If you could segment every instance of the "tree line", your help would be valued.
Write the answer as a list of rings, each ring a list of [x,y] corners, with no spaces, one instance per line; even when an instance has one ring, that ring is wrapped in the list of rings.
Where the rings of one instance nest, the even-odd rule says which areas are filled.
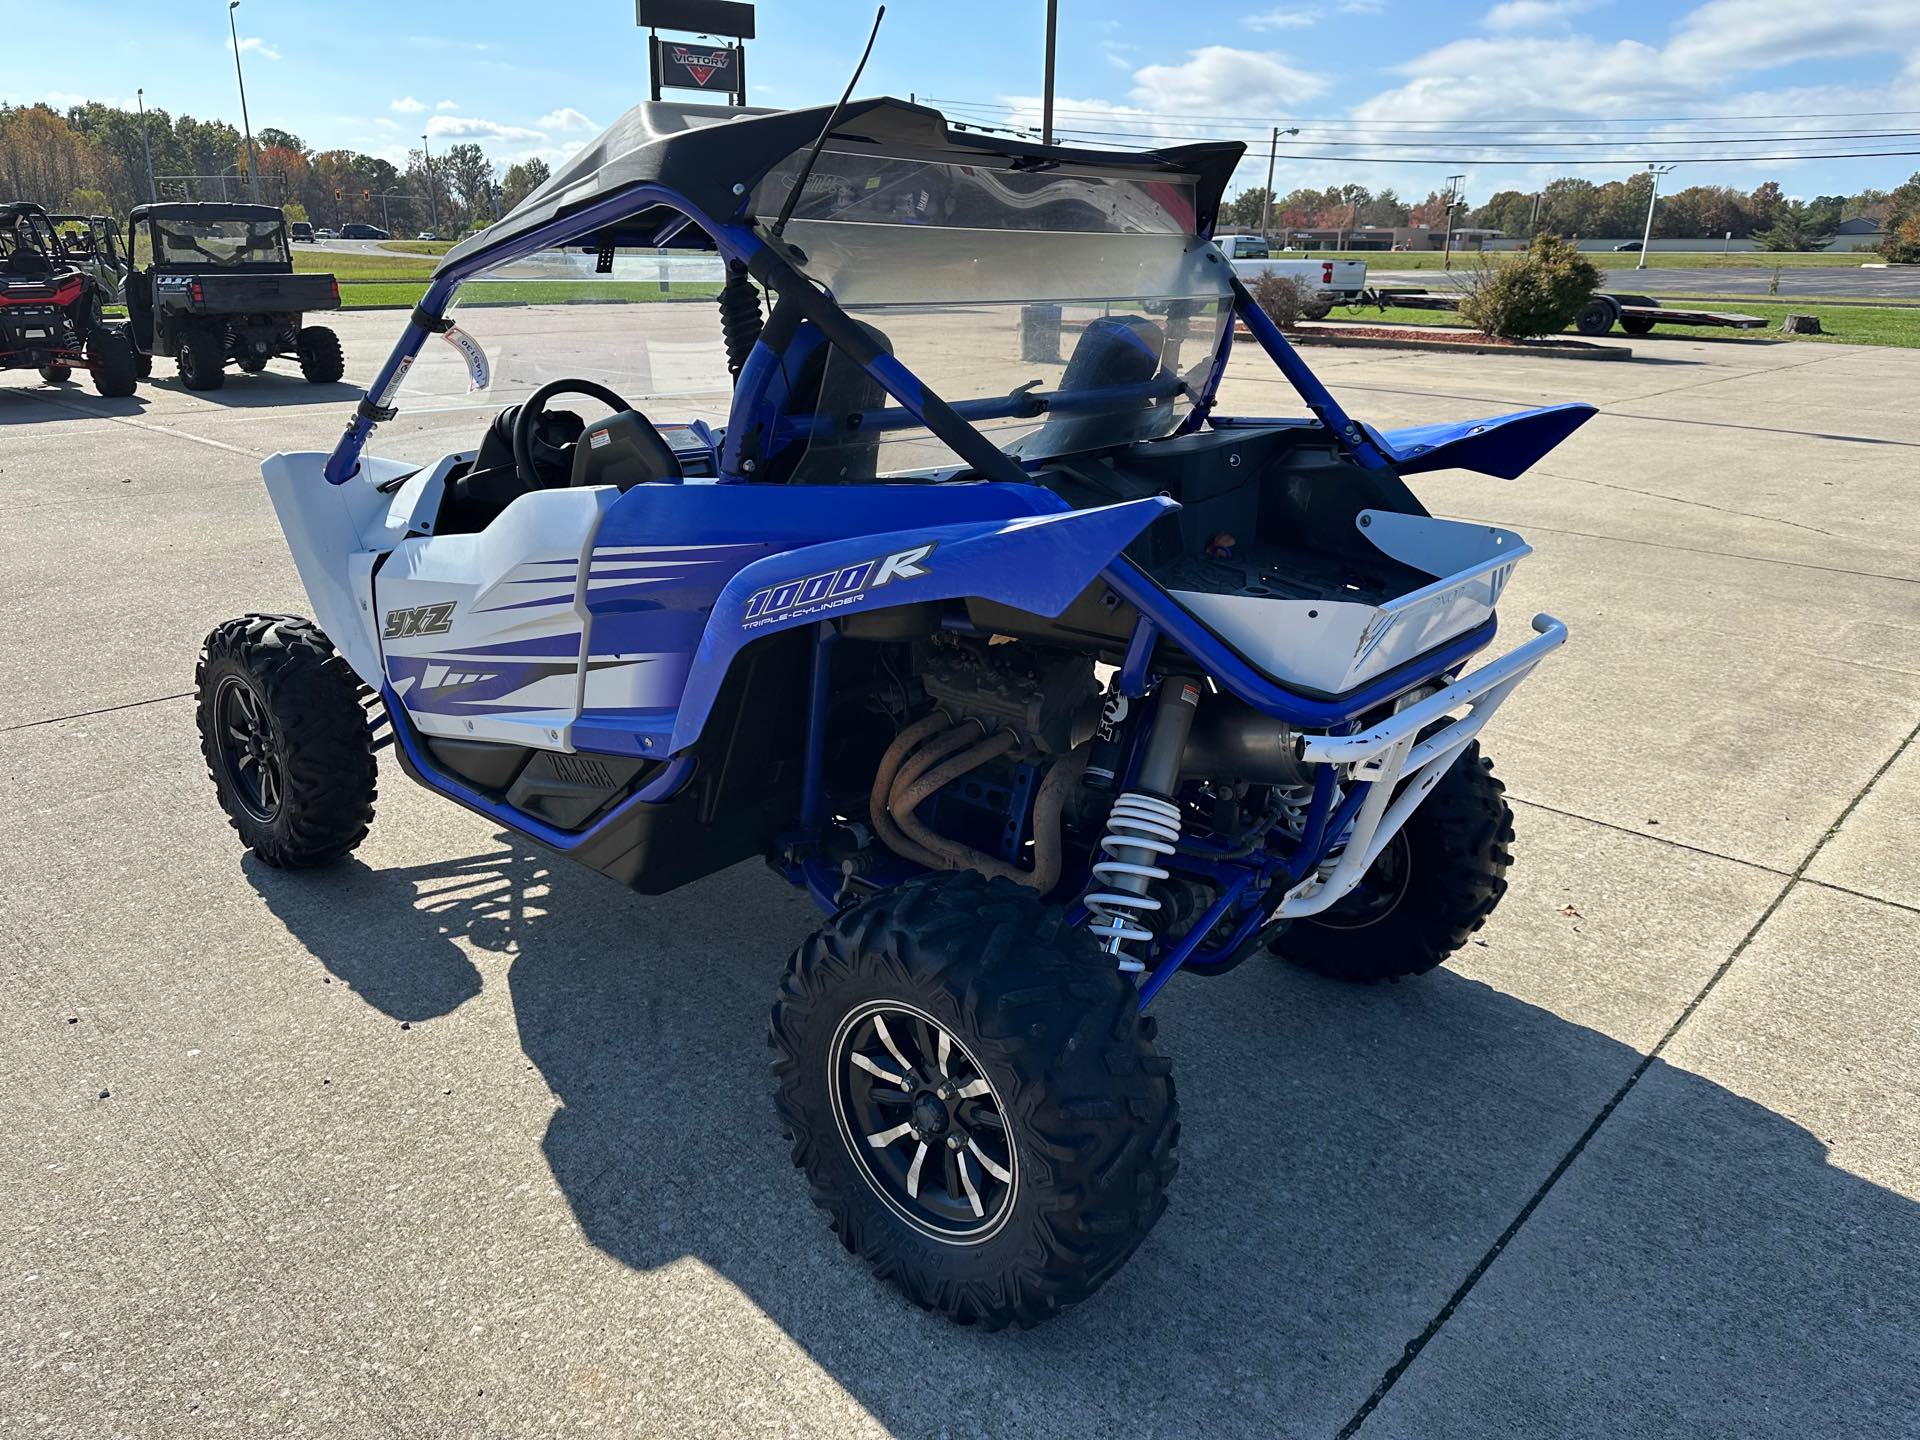
[[[1754,239],[1763,249],[1812,250],[1827,244],[1842,221],[1862,217],[1882,222],[1892,233],[1910,216],[1920,216],[1920,173],[1892,191],[1868,188],[1851,195],[1821,195],[1805,201],[1787,199],[1777,181],[1768,180],[1747,193],[1728,186],[1698,185],[1662,194],[1655,209],[1653,235],[1657,238]],[[1639,236],[1644,228],[1652,177],[1642,172],[1626,179],[1597,183],[1574,177],[1555,179],[1537,191],[1501,190],[1479,205],[1460,204],[1455,213],[1455,225],[1498,230],[1511,237]],[[1272,230],[1413,226],[1445,227],[1448,199],[1437,190],[1415,204],[1402,201],[1390,187],[1374,195],[1366,186],[1350,184],[1322,189],[1300,188],[1274,199],[1267,225]],[[1223,223],[1234,228],[1260,229],[1267,206],[1267,188],[1251,186],[1223,206]]]
[[[133,206],[149,200],[148,146],[158,199],[248,200],[249,153],[240,131],[227,122],[149,108],[145,115],[92,101],[59,111],[45,104],[0,107],[0,198],[36,201],[51,209],[124,217]],[[403,165],[348,149],[314,150],[289,131],[267,126],[254,134],[254,160],[261,202],[284,206],[292,219],[335,228],[351,222],[386,223],[395,231],[425,229],[438,217],[438,232],[450,238],[480,227],[508,212],[549,176],[549,166],[538,158],[514,164],[499,173],[478,144],[457,142],[431,157],[414,148]]]

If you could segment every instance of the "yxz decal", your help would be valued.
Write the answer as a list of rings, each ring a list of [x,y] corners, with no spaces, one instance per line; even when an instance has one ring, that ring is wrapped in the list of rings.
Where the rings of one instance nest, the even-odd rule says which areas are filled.
[[[869,594],[895,580],[919,578],[928,572],[923,562],[937,546],[931,542],[897,552],[856,562],[847,566],[763,588],[748,598],[742,628],[754,629],[800,617],[835,610],[858,603]]]
[[[389,611],[385,618],[384,640],[396,640],[443,633],[450,631],[455,602],[439,602],[431,604]]]

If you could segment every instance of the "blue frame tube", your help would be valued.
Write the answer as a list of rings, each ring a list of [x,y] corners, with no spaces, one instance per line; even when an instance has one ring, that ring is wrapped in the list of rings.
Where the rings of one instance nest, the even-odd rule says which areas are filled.
[[[1237,276],[1230,277],[1237,315],[1303,400],[1332,435],[1340,448],[1356,463],[1367,469],[1389,468],[1389,461],[1362,428],[1352,420],[1256,301]]]
[[[562,853],[570,853],[611,828],[639,805],[663,803],[679,793],[693,774],[696,762],[690,754],[672,757],[656,775],[591,826],[581,831],[563,831],[487,796],[442,769],[427,752],[397,693],[384,684],[380,691],[384,709],[390,721],[397,746],[403,753],[405,765],[426,785],[487,818]]]

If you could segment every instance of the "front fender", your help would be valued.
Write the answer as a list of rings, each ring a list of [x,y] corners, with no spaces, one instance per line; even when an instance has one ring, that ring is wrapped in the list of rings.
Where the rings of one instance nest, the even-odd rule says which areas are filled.
[[[857,612],[928,601],[981,597],[1049,618],[1060,613],[1153,519],[1179,506],[1161,496],[1090,509],[871,533],[799,548],[761,559],[738,571],[718,595],[696,649],[668,748],[677,753],[698,739],[732,660],[746,644],[763,636]]]

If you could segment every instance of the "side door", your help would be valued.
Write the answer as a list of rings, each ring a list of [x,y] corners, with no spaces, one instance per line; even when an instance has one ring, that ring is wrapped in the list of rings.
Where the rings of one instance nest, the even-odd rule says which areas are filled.
[[[604,513],[620,495],[611,486],[539,491],[519,497],[479,534],[411,537],[395,547],[373,580],[385,678],[418,730],[427,735],[502,742],[554,750],[571,749],[571,730],[580,713],[585,675],[586,581],[593,541]]]
[[[148,353],[159,353],[155,343],[151,272],[152,256],[151,236],[130,222],[126,260],[128,267],[123,289],[133,339],[137,348]],[[146,245],[142,244],[142,235],[146,235]]]

